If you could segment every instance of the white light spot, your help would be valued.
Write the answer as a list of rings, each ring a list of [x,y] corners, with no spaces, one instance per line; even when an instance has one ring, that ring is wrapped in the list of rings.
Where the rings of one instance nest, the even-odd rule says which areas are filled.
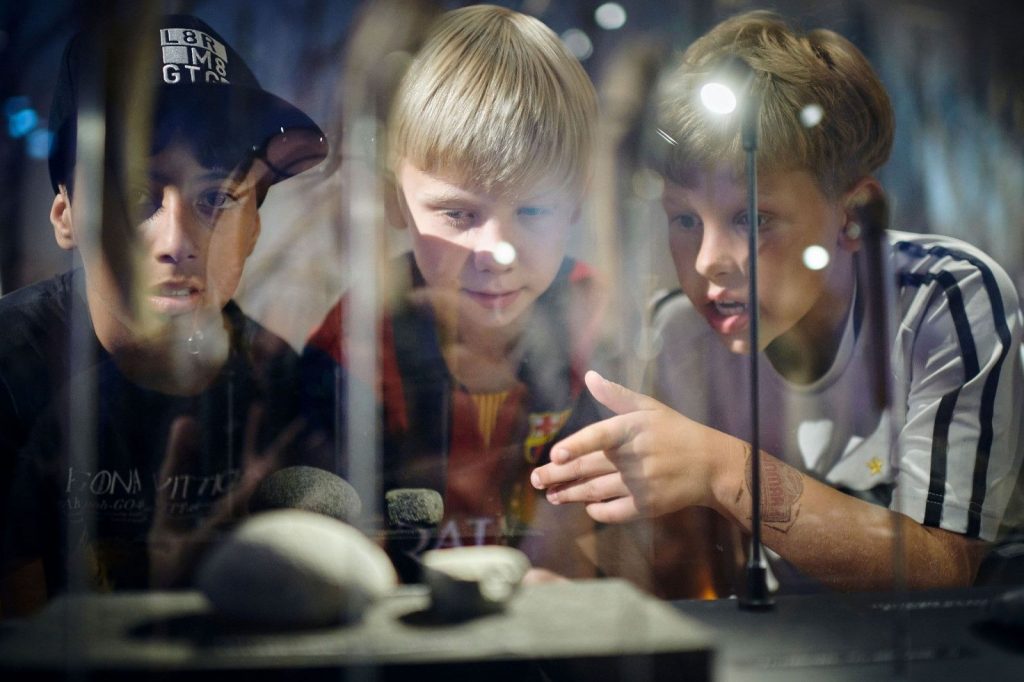
[[[823,120],[824,114],[824,110],[819,104],[809,104],[802,108],[800,115],[801,122],[805,127],[810,128],[817,126]]]
[[[602,28],[606,30],[615,30],[620,28],[626,23],[627,17],[625,9],[618,3],[609,2],[601,5],[595,10],[595,22]]]
[[[580,61],[584,61],[592,55],[593,51],[593,44],[589,37],[584,31],[573,28],[566,31],[561,35],[561,39],[571,53]]]
[[[704,85],[701,89],[701,99],[706,108],[715,113],[720,114],[728,114],[735,110],[737,103],[736,97],[732,90],[727,86],[723,84],[715,82],[711,82]]]
[[[830,258],[828,251],[824,248],[818,245],[813,245],[804,250],[803,257],[804,264],[808,269],[816,271],[824,269],[829,264]]]
[[[664,130],[660,128],[656,128],[657,134],[664,140],[670,144],[674,146],[678,145],[677,141],[668,133]]]
[[[494,247],[493,257],[496,262],[501,265],[510,265],[515,261],[516,255],[516,250],[511,244],[505,241],[501,241]]]

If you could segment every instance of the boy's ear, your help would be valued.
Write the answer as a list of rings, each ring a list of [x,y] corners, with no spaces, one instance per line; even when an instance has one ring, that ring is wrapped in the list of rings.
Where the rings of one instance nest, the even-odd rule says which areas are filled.
[[[884,196],[884,192],[878,180],[870,176],[865,176],[859,180],[849,189],[845,192],[841,199],[844,221],[839,233],[839,245],[847,251],[854,252],[860,250],[862,243],[862,234],[864,226],[860,223],[861,209],[873,199]]]
[[[404,229],[407,227],[406,222],[406,212],[404,209],[404,197],[402,196],[400,187],[394,182],[389,181],[385,183],[384,194],[385,214],[390,225],[397,229]]]
[[[71,204],[65,185],[58,185],[58,191],[51,206],[50,221],[54,229],[55,240],[61,249],[71,250],[76,247],[75,235],[73,226]]]

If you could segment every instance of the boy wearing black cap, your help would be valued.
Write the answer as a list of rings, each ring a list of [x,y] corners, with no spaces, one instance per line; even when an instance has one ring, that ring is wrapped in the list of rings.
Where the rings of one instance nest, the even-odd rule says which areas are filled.
[[[195,17],[165,16],[153,32],[152,49],[157,50],[151,148],[142,188],[131,188],[126,200],[141,210],[135,236],[113,246],[129,253],[131,274],[127,279],[98,237],[87,230],[86,213],[74,199],[78,112],[89,76],[96,73],[104,36],[82,33],[65,50],[50,118],[55,139],[49,163],[55,194],[50,217],[59,246],[79,252],[83,267],[0,298],[0,461],[0,488],[5,516],[5,612],[12,612],[11,586],[44,570],[47,594],[65,587],[73,575],[86,573],[86,584],[103,589],[175,584],[187,579],[193,540],[209,533],[212,521],[228,518],[275,459],[254,457],[279,435],[294,432],[294,355],[287,344],[244,315],[231,300],[260,231],[258,208],[271,184],[312,167],[327,155],[322,131],[300,110],[262,89],[241,58],[214,30]]]

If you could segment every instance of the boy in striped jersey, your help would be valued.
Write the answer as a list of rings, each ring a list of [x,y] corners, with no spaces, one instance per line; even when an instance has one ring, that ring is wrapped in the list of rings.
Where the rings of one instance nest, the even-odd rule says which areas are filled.
[[[535,469],[532,481],[553,503],[584,502],[592,518],[605,523],[660,516],[694,507],[708,507],[745,533],[750,531],[749,365],[742,355],[760,352],[763,541],[784,560],[773,564],[784,586],[828,585],[841,589],[882,589],[894,586],[901,565],[908,585],[917,588],[971,584],[988,543],[995,539],[1020,469],[1021,313],[1012,282],[990,257],[962,241],[931,235],[888,232],[882,240],[897,280],[897,321],[888,338],[878,336],[878,318],[864,313],[874,283],[857,274],[864,243],[863,206],[883,196],[874,172],[888,159],[894,119],[887,94],[865,57],[849,41],[826,29],[799,35],[773,14],[755,11],[724,21],[688,49],[661,102],[661,127],[672,141],[664,166],[669,241],[681,289],[657,301],[653,319],[661,347],[652,399],[589,373],[587,387],[618,416],[584,429],[553,447],[551,464]],[[699,109],[698,89],[727,59],[739,57],[753,69],[752,93],[761,98],[758,206],[760,347],[750,349],[746,190],[738,117],[711,119]],[[873,354],[883,345],[890,358],[894,400],[879,402]],[[824,113],[817,122],[800,113],[815,110]]]

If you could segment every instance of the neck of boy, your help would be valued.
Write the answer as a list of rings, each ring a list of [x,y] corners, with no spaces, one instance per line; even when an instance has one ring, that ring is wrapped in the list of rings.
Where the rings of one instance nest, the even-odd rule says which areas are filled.
[[[207,389],[221,372],[227,361],[230,348],[228,329],[222,313],[197,319],[187,316],[176,318],[164,324],[141,330],[136,324],[107,313],[109,309],[91,295],[87,295],[90,311],[97,340],[127,379],[140,387],[169,395],[186,396],[196,395]],[[189,338],[202,338],[201,344],[190,343]]]
[[[835,275],[826,291],[802,319],[789,330],[778,337],[765,348],[765,354],[774,369],[787,381],[800,385],[811,384],[824,376],[835,362],[842,340],[851,307],[854,303],[856,279],[852,265],[852,258],[845,258],[836,266]]]
[[[456,381],[472,393],[494,393],[508,390],[518,383],[518,369],[525,351],[522,341],[526,315],[509,324],[494,328],[476,326],[465,320],[452,320],[453,324],[441,332],[443,354],[447,367]]]

